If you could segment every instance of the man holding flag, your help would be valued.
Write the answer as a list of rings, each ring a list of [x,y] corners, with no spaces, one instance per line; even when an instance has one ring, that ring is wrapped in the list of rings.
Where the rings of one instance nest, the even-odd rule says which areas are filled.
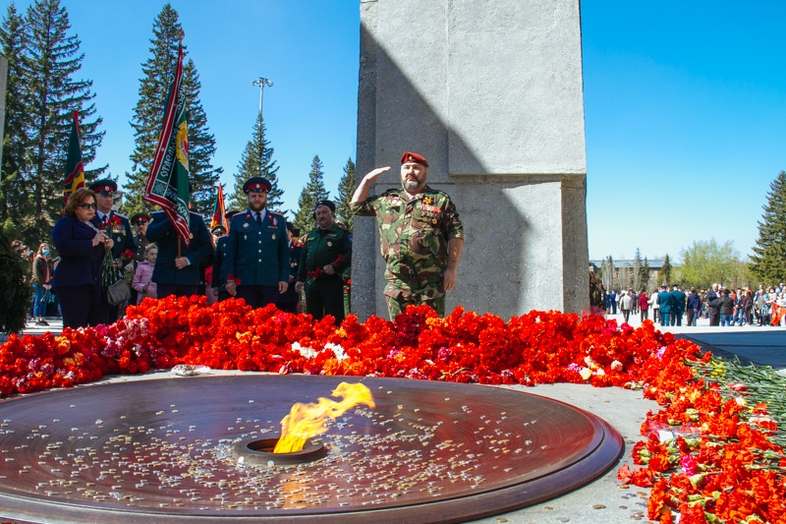
[[[152,214],[153,223],[147,229],[147,238],[152,242],[157,242],[159,250],[152,279],[157,285],[158,299],[169,295],[188,296],[196,294],[200,280],[199,263],[207,260],[213,254],[213,245],[203,218],[198,214],[189,211],[190,192],[188,154],[188,126],[187,121],[185,87],[182,81],[183,71],[182,44],[179,48],[175,74],[167,99],[162,130],[148,181],[145,188],[144,200],[159,206],[163,209]]]

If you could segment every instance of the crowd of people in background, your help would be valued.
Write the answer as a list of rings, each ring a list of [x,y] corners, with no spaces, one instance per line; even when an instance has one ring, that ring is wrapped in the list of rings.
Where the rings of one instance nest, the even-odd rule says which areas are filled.
[[[686,326],[696,326],[698,318],[709,319],[709,326],[755,326],[786,325],[786,286],[783,282],[776,286],[768,286],[760,285],[756,290],[746,287],[733,289],[724,287],[716,283],[706,290],[693,287],[686,291],[681,290],[679,285],[662,285],[650,293],[643,289],[637,293],[633,290],[607,290],[605,298],[605,311],[610,314],[621,313],[625,322],[629,322],[630,316],[638,314],[642,322],[649,319],[662,326],[682,326],[684,317]]]

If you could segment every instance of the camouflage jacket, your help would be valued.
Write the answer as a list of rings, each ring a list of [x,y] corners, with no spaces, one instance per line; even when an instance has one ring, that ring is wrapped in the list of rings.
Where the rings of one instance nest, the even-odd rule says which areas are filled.
[[[376,216],[381,240],[381,253],[386,263],[388,286],[384,294],[395,297],[401,293],[433,298],[443,295],[442,275],[447,266],[448,241],[453,238],[464,238],[463,228],[454,203],[446,193],[431,188],[427,185],[422,192],[408,200],[403,189],[391,189],[379,195],[370,196],[365,202],[351,204],[351,210],[359,216]]]

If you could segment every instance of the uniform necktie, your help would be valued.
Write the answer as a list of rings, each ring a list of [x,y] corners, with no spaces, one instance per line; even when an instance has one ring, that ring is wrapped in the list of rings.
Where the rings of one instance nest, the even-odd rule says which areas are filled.
[[[261,229],[262,226],[261,213],[257,213],[256,218],[257,223],[259,228]]]

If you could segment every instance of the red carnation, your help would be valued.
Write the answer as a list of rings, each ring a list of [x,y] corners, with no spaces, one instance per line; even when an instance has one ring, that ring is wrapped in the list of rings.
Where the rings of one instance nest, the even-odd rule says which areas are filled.
[[[228,281],[234,280],[234,276],[232,274],[228,274],[227,277]]]

